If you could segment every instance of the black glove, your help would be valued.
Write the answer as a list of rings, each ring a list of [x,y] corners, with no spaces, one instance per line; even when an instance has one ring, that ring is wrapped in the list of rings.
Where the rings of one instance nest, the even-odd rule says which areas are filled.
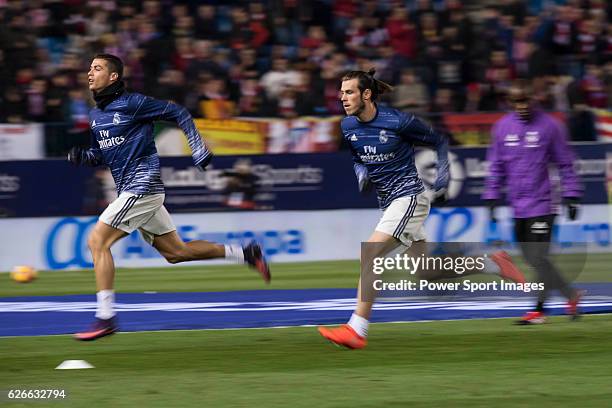
[[[198,164],[195,166],[202,171],[205,171],[206,167],[209,165],[213,158],[213,153],[209,151],[207,156]]]
[[[485,202],[489,210],[489,217],[491,222],[497,222],[497,220],[495,214],[495,210],[498,204],[498,200],[492,199],[487,199],[489,200],[485,200]]]
[[[579,211],[580,203],[579,198],[575,197],[566,197],[568,198],[563,198],[563,204],[566,206],[568,219],[572,221],[577,219]]]
[[[84,153],[85,151],[86,150],[81,147],[75,146],[70,149],[67,156],[67,160],[71,163],[75,165],[79,165],[83,163],[85,155]]]
[[[79,147],[75,146],[76,147],[71,148],[68,154],[67,159],[69,162],[75,165],[82,165],[94,167],[103,164],[101,157],[97,157],[95,153],[91,149]]]

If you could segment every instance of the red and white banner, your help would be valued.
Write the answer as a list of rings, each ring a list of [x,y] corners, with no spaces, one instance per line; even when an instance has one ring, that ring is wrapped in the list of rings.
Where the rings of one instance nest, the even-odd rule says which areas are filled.
[[[0,161],[7,160],[31,160],[42,159],[45,157],[44,146],[44,130],[42,124],[0,124]]]
[[[595,122],[596,128],[598,135],[598,140],[603,142],[612,143],[612,112],[605,110],[598,109],[594,111],[595,115]]]

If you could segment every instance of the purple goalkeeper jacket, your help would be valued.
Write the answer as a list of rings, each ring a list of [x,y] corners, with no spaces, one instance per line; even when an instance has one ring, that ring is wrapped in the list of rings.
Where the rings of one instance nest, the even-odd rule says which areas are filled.
[[[581,197],[582,190],[579,180],[573,168],[574,154],[567,142],[566,130],[564,125],[550,115],[540,111],[534,111],[531,121],[527,123],[520,121],[516,113],[507,114],[494,125],[492,131],[492,141],[487,153],[487,159],[489,163],[489,172],[485,186],[484,199],[500,199],[502,195],[502,188],[506,186],[506,196],[514,212],[514,218],[526,218],[546,215],[554,213],[550,179],[549,178],[549,165],[553,164],[557,167],[561,181],[562,197]]]

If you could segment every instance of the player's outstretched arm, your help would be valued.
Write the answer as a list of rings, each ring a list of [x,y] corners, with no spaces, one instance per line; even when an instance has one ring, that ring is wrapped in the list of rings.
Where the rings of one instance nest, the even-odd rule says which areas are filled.
[[[580,198],[582,195],[582,187],[579,178],[574,169],[575,155],[572,149],[567,142],[568,138],[566,129],[564,125],[557,122],[556,124],[557,128],[552,141],[549,145],[552,162],[556,164],[559,170],[562,189],[563,204],[566,208],[568,217],[571,221],[577,219],[580,206]]]
[[[549,144],[550,150],[551,161],[557,165],[559,171],[562,187],[562,195],[564,199],[573,199],[578,200],[582,195],[582,187],[579,178],[574,169],[575,155],[572,149],[568,143],[567,131],[564,125],[557,122],[556,124],[557,128],[553,138]]]
[[[406,114],[400,119],[400,125],[399,134],[405,138],[418,143],[427,145],[435,149],[437,153],[437,169],[438,173],[437,178],[434,184],[434,190],[438,197],[444,196],[450,180],[448,156],[448,139],[443,135],[435,131],[431,126],[426,124],[414,115]]]
[[[132,94],[132,99],[130,103],[134,110],[133,117],[137,120],[146,121],[148,120],[153,121],[157,120],[170,121],[175,123],[182,129],[186,136],[191,150],[193,159],[196,166],[203,170],[211,161],[213,156],[212,152],[207,148],[195,126],[192,116],[187,109],[180,105],[171,102],[159,100],[139,94]]]
[[[497,204],[501,198],[501,191],[506,177],[504,164],[501,158],[501,152],[500,137],[498,137],[497,125],[493,127],[491,134],[491,142],[487,152],[487,160],[489,164],[488,170],[488,174],[485,181],[485,190],[482,197],[489,205],[491,218],[494,219],[495,217],[494,211]]]

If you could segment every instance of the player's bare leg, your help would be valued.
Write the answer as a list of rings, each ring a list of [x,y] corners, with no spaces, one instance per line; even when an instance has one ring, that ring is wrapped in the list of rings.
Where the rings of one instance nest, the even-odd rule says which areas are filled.
[[[331,329],[320,327],[319,331],[322,336],[336,344],[351,348],[364,348],[367,344],[367,336],[372,307],[377,294],[371,282],[363,282],[364,274],[361,274],[358,287],[357,306],[348,323],[337,328]],[[486,268],[491,270],[485,271],[473,270],[458,274],[454,270],[434,269],[425,271],[421,270],[417,271],[418,277],[432,281],[443,279],[456,278],[468,275],[486,272],[493,273],[518,281],[525,281],[522,273],[516,268],[507,254],[498,253],[493,255]],[[376,248],[377,252],[374,256],[386,256],[402,244],[395,237],[376,230],[369,239],[368,243],[383,243],[380,247]],[[428,247],[426,241],[422,240],[413,242],[410,247],[404,253],[419,256],[428,254]]]
[[[330,329],[325,327],[319,327],[319,333],[324,337],[335,344],[354,349],[364,348],[367,344],[367,334],[373,302],[376,297],[376,292],[371,282],[363,282],[363,276],[360,276],[358,287],[357,302],[357,306],[348,323],[337,328]],[[372,257],[383,256],[396,247],[400,243],[394,237],[385,233],[376,230],[370,237],[367,242],[370,243],[381,243],[381,246],[376,248],[376,253]]]
[[[102,222],[98,221],[89,236],[87,243],[93,259],[97,290],[112,290],[114,281],[115,267],[110,248],[118,240],[127,235],[124,231],[114,228]]]
[[[365,319],[369,320],[371,313],[373,302],[369,299],[375,299],[376,295],[372,286],[367,284],[363,289],[361,276],[358,285],[357,304],[355,314]],[[389,244],[389,247],[384,246],[381,249],[382,253],[377,256],[384,256],[386,252],[386,249],[390,250],[400,244],[394,237],[385,233],[379,231],[375,231],[369,238],[367,242],[370,243],[384,243]]]
[[[226,245],[222,245],[202,240],[197,240],[186,242],[183,241],[175,230],[165,234],[155,236],[152,244],[167,261],[172,264],[189,261],[199,260],[218,259],[223,258],[235,261],[241,263],[246,263],[258,271],[266,283],[271,281],[270,271],[260,246],[256,243],[252,243],[242,248],[238,246]]]
[[[95,340],[102,337],[113,334],[117,331],[117,326],[114,318],[115,314],[113,309],[114,305],[114,283],[115,267],[111,252],[112,245],[120,239],[128,234],[124,231],[114,228],[100,221],[98,221],[88,238],[88,246],[91,252],[93,260],[96,278],[97,294],[97,307],[96,316],[97,320],[89,330],[75,334],[75,339],[85,341]]]
[[[225,258],[225,246],[202,240],[196,240],[188,242],[184,242],[177,233],[176,230],[162,235],[155,236],[152,244],[167,261],[172,264],[189,261],[198,260],[203,260],[221,258]]]

